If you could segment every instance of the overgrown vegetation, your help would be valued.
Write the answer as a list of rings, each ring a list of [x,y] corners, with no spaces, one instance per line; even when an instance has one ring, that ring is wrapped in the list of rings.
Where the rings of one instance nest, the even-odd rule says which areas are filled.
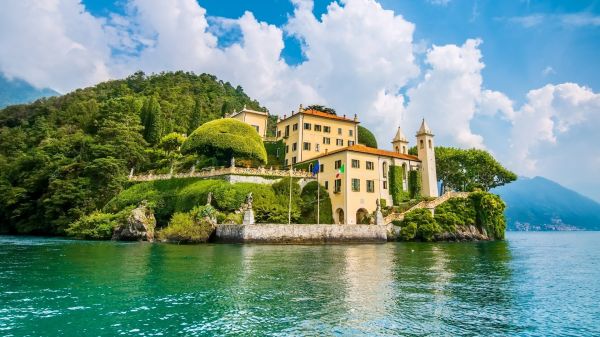
[[[111,213],[105,213],[98,211],[93,212],[90,214],[82,217],[78,220],[70,224],[66,231],[67,235],[81,239],[102,240],[106,240],[111,238],[114,230],[119,224],[125,223],[133,207],[128,207],[115,214]]]
[[[137,173],[152,170],[158,173],[167,173],[174,161],[173,155],[179,155],[166,143],[160,144],[163,137],[172,133],[189,134],[205,123],[223,116],[223,111],[239,110],[245,105],[251,109],[265,111],[259,103],[249,98],[242,89],[221,81],[211,75],[180,72],[149,75],[139,72],[125,79],[106,82],[61,96],[43,99],[31,104],[11,106],[0,111],[0,232],[40,234],[64,234],[69,224],[101,208],[125,187],[127,175],[133,167]],[[184,156],[176,159],[175,170],[188,170],[194,165],[198,166],[215,164],[211,158],[198,158],[194,156]]]
[[[207,242],[214,231],[215,227],[210,218],[216,218],[216,210],[208,205],[197,207],[188,212],[177,212],[173,214],[169,222],[168,226],[162,229],[158,233],[158,240],[175,243],[203,243]]]
[[[434,217],[428,209],[416,209],[407,213],[404,219],[401,223],[395,224],[401,226],[400,239],[407,241],[411,240],[432,241],[438,235],[445,233],[454,233],[461,227],[474,226],[480,230],[485,230],[491,239],[504,239],[506,224],[504,213],[505,204],[497,195],[485,192],[474,192],[467,198],[452,198],[438,206],[435,210],[435,215]]]
[[[405,201],[409,198],[409,194],[404,189],[404,184],[403,184],[405,172],[403,166],[390,165],[388,174],[389,188],[393,203],[396,206]]]

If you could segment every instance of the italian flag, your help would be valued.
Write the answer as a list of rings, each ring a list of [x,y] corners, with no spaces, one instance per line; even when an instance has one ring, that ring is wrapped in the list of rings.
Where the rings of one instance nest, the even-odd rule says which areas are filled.
[[[345,171],[345,167],[343,163],[339,168],[336,174],[336,179],[340,177]]]

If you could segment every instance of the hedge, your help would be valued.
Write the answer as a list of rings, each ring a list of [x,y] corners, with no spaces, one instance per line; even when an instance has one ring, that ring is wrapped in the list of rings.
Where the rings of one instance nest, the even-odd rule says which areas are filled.
[[[302,205],[300,223],[309,224],[317,224],[317,184],[318,184],[315,180],[305,185],[301,193]],[[334,222],[332,212],[332,206],[328,191],[321,184],[320,191],[319,224],[333,224]]]
[[[421,171],[419,170],[411,170],[410,172],[409,170],[408,181],[408,189],[409,195],[411,199],[419,198],[421,195],[422,186],[421,175]]]
[[[377,140],[371,131],[364,127],[359,125],[358,128],[358,143],[366,146],[374,148],[378,148]]]
[[[224,162],[228,161],[233,157],[242,159],[255,160],[263,164],[267,164],[267,154],[261,137],[252,126],[235,119],[227,118],[208,122],[196,129],[187,139],[183,144],[181,148],[181,153],[188,154],[193,153],[215,157]]]
[[[398,205],[402,202],[408,200],[408,193],[404,192],[403,182],[404,172],[404,168],[401,166],[390,165],[389,170],[389,185],[390,193],[392,197],[393,205]]]

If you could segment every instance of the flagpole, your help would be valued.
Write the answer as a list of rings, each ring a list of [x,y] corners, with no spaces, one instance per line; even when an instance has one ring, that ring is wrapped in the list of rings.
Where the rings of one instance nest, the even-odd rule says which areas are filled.
[[[289,186],[289,195],[288,214],[288,224],[291,224],[291,213],[292,195],[292,171],[293,165],[294,164],[290,165],[289,178],[290,181]]]

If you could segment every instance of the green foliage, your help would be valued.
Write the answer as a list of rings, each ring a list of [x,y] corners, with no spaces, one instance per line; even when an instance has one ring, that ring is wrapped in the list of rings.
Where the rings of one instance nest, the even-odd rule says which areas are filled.
[[[504,239],[505,235],[506,223],[504,212],[506,205],[498,195],[484,192],[474,192],[469,196],[475,208],[476,220],[476,225],[480,228],[484,228],[490,237],[497,239]]]
[[[437,178],[441,181],[444,188],[459,191],[472,191],[478,189],[488,191],[492,188],[504,185],[517,179],[516,175],[502,166],[493,156],[484,150],[474,149],[462,149],[447,147],[435,147]]]
[[[183,213],[177,212],[172,216],[168,226],[160,230],[157,235],[160,240],[175,243],[203,243],[207,242],[214,231],[214,226],[209,222],[204,219],[198,219],[193,213]]]
[[[409,196],[407,192],[404,191],[403,182],[405,173],[404,172],[404,167],[400,166],[391,165],[389,168],[389,172],[388,177],[390,193],[392,197],[393,204],[398,205],[402,202],[407,200]]]
[[[168,134],[161,138],[159,145],[161,149],[162,149],[168,153],[178,151],[181,146],[185,142],[186,138],[184,135],[174,132]]]
[[[422,181],[421,176],[422,174],[420,170],[410,170],[408,176],[408,193],[410,198],[413,199],[419,198],[421,196],[422,186]]]
[[[111,238],[114,230],[118,225],[127,221],[127,217],[133,208],[129,207],[116,214],[110,213],[105,213],[97,211],[91,213],[70,224],[66,230],[66,234],[81,239],[106,240]]]
[[[275,142],[264,142],[265,149],[267,154],[267,167],[280,168],[284,167],[285,151],[285,145],[283,141],[284,140],[280,140]]]
[[[226,118],[205,123],[193,132],[184,143],[182,147],[182,153],[192,153],[214,157],[220,160],[224,163],[228,162],[232,157],[245,159],[256,160],[263,164],[267,163],[267,156],[266,151],[260,136],[252,126],[235,119]]]
[[[187,171],[196,161],[182,156],[180,165],[165,151],[157,146],[161,135],[172,133],[189,133],[205,122],[221,117],[221,110],[225,101],[234,109],[241,109],[245,104],[249,109],[264,110],[256,101],[250,99],[240,87],[234,87],[210,75],[179,72],[147,76],[141,71],[125,79],[105,82],[92,87],[77,90],[68,94],[37,101],[31,104],[6,107],[0,111],[0,232],[43,234],[63,234],[68,225],[83,216],[101,208],[125,187],[127,175],[132,167],[138,172],[148,169],[167,173],[172,163]],[[211,162],[212,158],[200,158],[199,166]]]
[[[335,109],[327,107],[320,105],[310,105],[306,107],[305,110],[314,110],[322,112],[327,113],[334,115],[336,115],[336,113]]]
[[[305,185],[300,196],[301,198],[301,210],[300,223],[311,224],[317,224],[317,181],[312,181]],[[334,224],[331,201],[328,192],[322,184],[319,189],[320,200],[319,213],[319,224]]]
[[[435,234],[441,233],[441,228],[438,226],[429,210],[420,208],[409,212],[406,214],[403,223],[404,227],[412,227],[409,229],[407,229],[407,235],[413,232],[412,226],[416,228],[416,233],[415,238],[425,241],[429,241],[433,240]],[[402,231],[401,236],[402,238]]]
[[[417,231],[417,224],[414,222],[410,222],[403,226],[400,231],[400,238],[405,241],[409,241],[414,239],[416,237]]]
[[[387,206],[387,199],[381,198],[380,201],[380,205],[382,209],[386,208]]]
[[[378,147],[377,141],[375,137],[370,130],[360,125],[358,127],[358,143],[369,147],[376,148]]]
[[[434,217],[436,221],[440,226],[443,231],[450,232],[456,231],[456,226],[466,226],[475,225],[475,207],[470,199],[460,198],[451,198],[437,207],[435,211],[435,215]]]

